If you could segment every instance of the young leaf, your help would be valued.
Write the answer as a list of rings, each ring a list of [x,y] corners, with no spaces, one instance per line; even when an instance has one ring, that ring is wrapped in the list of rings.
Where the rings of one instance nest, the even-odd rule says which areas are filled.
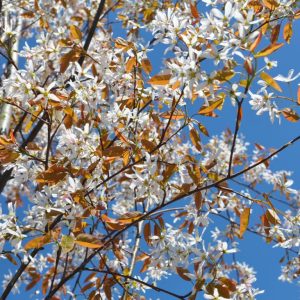
[[[24,249],[27,250],[36,248],[37,249],[42,247],[47,244],[51,242],[51,235],[49,234],[44,235],[39,237],[37,237],[31,240],[25,244]]]
[[[150,153],[151,152],[156,148],[156,145],[152,142],[146,139],[142,139],[141,142],[143,146],[143,147],[146,151]]]
[[[103,156],[112,157],[121,157],[124,153],[126,150],[126,149],[120,146],[113,146],[108,148],[103,151]]]
[[[253,43],[251,45],[249,49],[252,53],[256,48],[260,42],[262,38],[262,36],[263,36],[261,31],[260,31],[257,37]]]
[[[171,76],[171,74],[157,74],[159,75],[154,75],[148,82],[149,84],[154,85],[159,85],[164,86],[168,84],[170,80]]]
[[[70,63],[71,62],[75,62],[79,59],[82,52],[80,49],[72,49],[72,50],[61,57],[60,62],[60,72],[63,73],[65,72],[68,67]]]
[[[279,216],[277,214],[274,209],[267,209],[266,214],[265,214],[267,219],[271,224],[276,225],[281,223]]]
[[[132,58],[129,58],[127,62],[125,67],[126,73],[130,73],[133,69],[136,64],[136,58],[134,57],[130,57]]]
[[[62,252],[64,253],[68,253],[69,252],[74,248],[75,242],[73,237],[71,236],[63,235],[61,239],[61,240],[60,244],[62,248]]]
[[[151,231],[150,222],[149,222],[145,224],[144,227],[143,231],[144,235],[144,238],[145,240],[149,245],[150,241]]]
[[[28,11],[23,13],[20,15],[24,18],[29,19],[36,17],[35,16],[34,12],[30,11]]]
[[[281,112],[285,119],[291,122],[296,122],[298,121],[300,117],[299,116],[293,109],[289,108],[286,108],[281,111]]]
[[[277,1],[273,0],[263,0],[263,2],[264,6],[271,10],[273,10],[279,6],[279,3]]]
[[[206,106],[201,108],[198,112],[199,114],[203,114],[204,115],[210,113],[214,110],[218,108],[221,108],[222,107],[224,102],[224,98],[220,99],[214,102],[209,106],[208,107]]]
[[[283,33],[284,40],[288,43],[290,43],[291,38],[293,33],[292,24],[293,23],[289,22],[285,25]]]
[[[84,233],[80,233],[82,234],[77,235],[76,240],[75,238],[74,243],[78,244],[79,245],[87,248],[96,249],[102,247],[103,243],[96,237],[92,235]]]
[[[198,10],[197,11],[197,6],[191,3],[190,6],[191,13],[192,15],[195,19],[199,19],[200,17]]]
[[[184,113],[180,111],[177,111],[172,114],[170,112],[166,112],[161,115],[162,118],[167,119],[178,120],[185,118],[185,114]]]
[[[277,42],[278,39],[281,26],[281,24],[277,24],[272,30],[271,34],[271,38],[270,39],[272,44],[276,42]]]
[[[79,42],[82,38],[82,34],[80,30],[77,26],[73,25],[71,25],[70,28],[70,33],[71,39],[75,40],[79,40]]]
[[[208,137],[209,137],[209,133],[207,129],[203,124],[199,123],[198,122],[198,127],[201,132]]]
[[[278,83],[268,74],[264,72],[263,71],[260,75],[260,76],[268,85],[272,87],[276,90],[280,92],[282,92],[282,90]]]
[[[149,59],[145,58],[146,59],[142,59],[141,63],[142,69],[146,72],[144,73],[150,74],[152,70],[152,67],[151,63]]]
[[[250,208],[245,208],[241,214],[240,215],[240,238],[242,238],[244,233],[247,229],[249,222],[250,212]]]
[[[127,213],[126,213],[120,216],[117,221],[118,221],[123,224],[130,224],[135,221],[139,219],[143,216],[143,213],[142,213],[138,211],[132,211]]]
[[[36,177],[36,181],[39,183],[46,184],[51,184],[49,185],[55,184],[59,182],[64,179],[67,174],[67,170],[65,167],[54,165],[53,165],[45,171],[41,173]]]
[[[184,274],[188,273],[190,272],[186,269],[181,267],[176,267],[176,270],[179,276],[183,279],[187,281],[191,281],[191,278],[190,278]]]
[[[232,70],[227,69],[223,69],[223,70],[217,72],[217,75],[213,78],[216,80],[217,80],[221,82],[226,82],[233,78],[235,74],[236,73]]]
[[[262,50],[253,56],[256,58],[270,55],[271,54],[280,48],[285,44],[283,43],[274,43],[276,44],[272,44]]]
[[[193,128],[190,131],[190,138],[193,144],[198,151],[201,152],[202,149],[200,137],[197,131]]]

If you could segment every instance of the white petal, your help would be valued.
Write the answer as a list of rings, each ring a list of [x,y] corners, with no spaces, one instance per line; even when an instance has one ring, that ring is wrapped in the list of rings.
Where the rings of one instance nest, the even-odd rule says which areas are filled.
[[[231,14],[232,10],[232,3],[231,2],[227,2],[225,6],[225,15],[228,19]]]

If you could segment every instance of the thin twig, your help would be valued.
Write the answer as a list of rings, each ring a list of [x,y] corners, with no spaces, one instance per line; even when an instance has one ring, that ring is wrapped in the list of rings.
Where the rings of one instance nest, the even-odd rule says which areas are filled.
[[[207,190],[211,188],[216,187],[221,183],[241,175],[256,167],[279,153],[299,140],[300,140],[300,136],[298,136],[293,139],[272,153],[267,157],[254,164],[243,170],[234,174],[223,178],[218,181],[205,186],[200,187],[186,193],[178,195],[168,202],[156,207],[131,223],[127,226],[111,235],[105,237],[103,245],[94,252],[84,261],[67,276],[62,280],[60,282],[48,296],[45,300],[50,300],[53,295],[67,282],[71,279],[79,272],[92,260],[95,255],[101,251],[115,239],[126,231],[133,226],[134,226],[143,220],[147,219],[150,215],[158,211],[167,206],[185,198],[199,191]],[[225,219],[227,217],[221,216]],[[106,237],[109,239],[105,241]],[[254,233],[258,234],[255,230]]]

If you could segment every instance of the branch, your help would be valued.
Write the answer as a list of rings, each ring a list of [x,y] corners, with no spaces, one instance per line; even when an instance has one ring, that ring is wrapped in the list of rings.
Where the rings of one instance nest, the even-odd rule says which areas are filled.
[[[125,275],[118,273],[109,271],[101,270],[94,268],[83,268],[83,270],[88,271],[102,273],[117,276],[127,279],[132,280],[150,288],[158,292],[162,292],[171,296],[175,297],[175,298],[183,300],[190,296],[191,292],[185,295],[179,295],[162,288],[156,287],[156,286],[143,281],[130,275]]]
[[[235,129],[233,137],[232,145],[230,153],[230,156],[228,168],[228,176],[230,176],[233,162],[233,158],[236,142],[237,137],[240,126],[241,117],[242,111],[242,102],[238,102],[238,107],[236,117]]]
[[[101,0],[98,7],[96,14],[93,21],[91,29],[90,29],[86,40],[84,46],[84,50],[87,51],[89,47],[95,31],[99,20],[104,8],[105,0]],[[42,118],[42,120],[39,120],[37,124],[28,137],[22,144],[21,147],[24,148],[26,147],[28,143],[33,141],[41,129],[43,125],[45,120],[47,119],[45,114],[48,114],[45,112]],[[9,169],[4,172],[0,177],[0,194],[1,194],[6,185],[9,180],[13,178],[11,175],[13,169]],[[82,65],[84,61],[85,57],[81,56],[78,61],[79,64]],[[110,7],[109,11],[112,9]],[[72,78],[69,79],[72,80]]]
[[[104,8],[105,2],[105,0],[101,0],[100,2],[95,16],[91,27],[88,33],[88,35],[83,48],[85,51],[85,52],[87,51],[89,47],[98,24],[99,20]],[[81,67],[83,63],[85,58],[85,57],[83,54],[79,59],[78,62]]]
[[[41,248],[37,248],[32,251],[29,256],[29,258],[27,262],[23,262],[15,274],[7,285],[2,294],[0,298],[1,300],[5,300],[10,293],[13,287],[19,278],[23,273],[32,260],[38,253],[40,251],[45,248],[41,247]],[[61,220],[63,216],[63,214],[58,216],[57,216],[53,223],[49,226],[46,226],[45,231],[46,233],[52,230]]]
[[[175,197],[170,201],[161,205],[156,207],[139,218],[134,221],[130,224],[124,228],[116,232],[115,231],[113,235],[109,235],[104,238],[104,244],[94,252],[84,261],[67,276],[60,281],[60,282],[53,290],[44,300],[50,300],[53,295],[67,282],[71,279],[79,272],[101,251],[115,239],[130,228],[134,226],[143,220],[147,219],[147,218],[161,209],[167,206],[194,194],[194,193],[216,187],[221,183],[239,176],[245,173],[263,163],[282,151],[296,142],[300,139],[300,135],[299,135],[272,153],[267,157],[252,165],[245,169],[230,176],[225,177],[218,181],[205,186],[200,187],[188,192],[184,194],[181,194]],[[106,237],[109,240],[105,241]]]

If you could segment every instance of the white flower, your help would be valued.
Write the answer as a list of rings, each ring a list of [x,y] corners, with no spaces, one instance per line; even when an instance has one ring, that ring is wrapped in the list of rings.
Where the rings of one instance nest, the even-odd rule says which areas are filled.
[[[287,83],[291,82],[295,80],[300,76],[300,71],[296,76],[292,77],[294,72],[294,69],[291,69],[289,72],[287,77],[284,77],[284,76],[280,74],[275,77],[274,79],[278,81],[284,82],[288,82]]]
[[[272,61],[268,59],[270,58],[266,57],[264,58],[265,64],[267,69],[269,70],[274,67],[277,67],[278,63],[277,65],[277,61]]]
[[[219,293],[217,289],[215,287],[214,290],[213,295],[207,294],[205,292],[204,297],[205,299],[220,300],[225,300],[227,299],[219,295]]]
[[[52,94],[52,90],[56,84],[56,83],[54,80],[47,88],[41,87],[37,87],[37,90],[41,93],[33,100],[36,101],[41,99],[45,99],[48,100],[48,99],[52,100],[56,102],[60,102],[60,100],[53,92]]]

